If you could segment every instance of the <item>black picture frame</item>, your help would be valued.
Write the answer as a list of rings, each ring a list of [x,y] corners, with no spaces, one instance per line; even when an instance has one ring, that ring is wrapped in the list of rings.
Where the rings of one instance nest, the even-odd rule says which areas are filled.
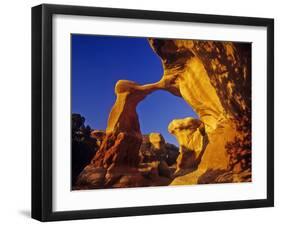
[[[274,206],[274,19],[260,18],[198,14],[152,11],[90,7],[58,5],[43,4],[32,8],[32,218],[42,221],[71,220],[75,219],[98,218],[143,215],[203,211],[266,207]],[[169,205],[103,209],[85,210],[79,210],[55,212],[52,209],[52,113],[53,108],[52,101],[52,17],[56,14],[124,18],[171,21],[220,24],[227,25],[242,25],[263,27],[267,27],[267,198],[254,200],[217,202],[186,204],[173,204]]]

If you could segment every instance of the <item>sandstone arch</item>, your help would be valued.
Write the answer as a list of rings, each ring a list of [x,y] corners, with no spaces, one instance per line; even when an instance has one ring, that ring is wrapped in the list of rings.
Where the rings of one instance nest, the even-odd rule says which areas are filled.
[[[182,149],[189,158],[178,163],[178,169],[183,168],[179,165],[186,163],[193,172],[181,175],[173,180],[171,184],[197,184],[200,178],[204,177],[204,183],[247,181],[251,180],[250,168],[251,164],[251,66],[250,58],[251,52],[248,44],[227,42],[181,40],[149,39],[149,43],[162,62],[164,69],[164,74],[160,81],[152,84],[140,85],[132,81],[122,80],[118,81],[115,87],[116,101],[109,116],[106,132],[106,136],[91,164],[82,172],[78,183],[95,184],[91,187],[100,186],[113,186],[118,180],[119,186],[141,186],[154,185],[153,181],[147,181],[138,172],[138,152],[141,142],[141,133],[136,110],[136,105],[152,92],[161,89],[168,91],[172,94],[183,98],[195,111],[198,115],[200,120],[190,119],[182,119],[172,122],[169,127],[171,133],[177,137]],[[136,176],[130,179],[121,180],[119,175],[130,172]],[[91,175],[98,171],[99,181],[91,182]],[[209,172],[219,172],[216,176],[209,177]],[[117,168],[121,173],[115,174]],[[180,158],[185,159],[184,154]]]

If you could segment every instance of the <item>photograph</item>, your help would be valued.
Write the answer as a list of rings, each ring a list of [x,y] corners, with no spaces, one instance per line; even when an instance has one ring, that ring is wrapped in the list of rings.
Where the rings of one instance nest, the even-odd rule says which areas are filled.
[[[270,18],[214,13],[210,14],[182,12],[122,8],[94,7],[90,6],[42,4],[32,7],[32,149],[31,217],[40,221],[54,221],[180,213],[270,207],[274,206],[274,20]]]
[[[52,0],[46,2],[36,0],[22,1],[2,1],[1,8],[1,93],[1,169],[0,226],[38,226],[45,222],[53,222],[50,226],[88,225],[120,226],[150,226],[197,225],[236,226],[267,225],[271,222],[280,222],[281,204],[281,165],[278,161],[281,157],[281,116],[281,89],[281,79],[281,56],[281,16],[279,2],[271,0],[255,3],[243,0],[228,2],[220,0],[206,1],[149,1],[108,0],[104,1]]]
[[[71,42],[71,128],[71,190],[108,189],[165,186],[196,185],[226,183],[243,183],[252,181],[252,43],[248,42],[186,39],[175,39],[159,37],[137,37],[71,33]]]

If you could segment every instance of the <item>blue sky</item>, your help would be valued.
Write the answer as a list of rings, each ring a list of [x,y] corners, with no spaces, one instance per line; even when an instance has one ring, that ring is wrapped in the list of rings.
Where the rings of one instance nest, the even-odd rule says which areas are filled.
[[[109,36],[104,36],[72,34],[72,96],[72,113],[78,113],[82,115],[86,118],[85,124],[89,125],[94,129],[106,130],[107,119],[111,108],[115,100],[114,87],[116,82],[120,79],[132,80],[140,84],[152,83],[157,81],[162,77],[163,71],[162,65],[160,60],[150,47],[146,38],[140,38]],[[139,117],[142,133],[145,134],[152,132],[160,132],[164,137],[166,141],[177,145],[176,139],[168,133],[167,128],[170,121],[176,118],[193,117],[197,117],[189,105],[182,99],[164,91],[157,91],[146,97],[139,105],[137,109]]]

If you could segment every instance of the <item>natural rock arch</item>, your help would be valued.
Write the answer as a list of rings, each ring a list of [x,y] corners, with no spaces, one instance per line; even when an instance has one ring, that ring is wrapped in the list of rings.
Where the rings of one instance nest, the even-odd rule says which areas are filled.
[[[138,151],[141,144],[141,133],[136,108],[137,104],[152,92],[161,89],[183,98],[195,111],[198,115],[200,120],[188,118],[174,120],[169,126],[169,131],[177,137],[183,151],[187,152],[187,156],[181,155],[178,164],[178,170],[185,162],[188,169],[192,168],[194,172],[188,171],[187,175],[181,175],[173,180],[172,184],[193,184],[202,182],[207,183],[217,182],[246,181],[251,180],[250,164],[251,126],[250,128],[251,116],[251,75],[250,50],[249,45],[241,43],[205,41],[149,39],[149,43],[162,62],[164,69],[164,74],[160,81],[152,84],[140,85],[131,81],[122,80],[118,81],[115,87],[116,101],[109,116],[105,139],[91,164],[84,169],[77,183],[92,187],[101,186],[111,186],[120,179],[120,175],[138,167]],[[118,186],[140,186],[153,185],[153,183],[143,182],[140,175],[133,170],[137,178],[120,182]],[[243,154],[239,153],[240,160],[245,157],[243,161],[235,160],[237,153],[229,154],[237,143],[244,149]],[[91,181],[92,176],[98,171],[100,181]],[[121,172],[116,177],[115,170]],[[132,183],[135,179],[136,183]]]

